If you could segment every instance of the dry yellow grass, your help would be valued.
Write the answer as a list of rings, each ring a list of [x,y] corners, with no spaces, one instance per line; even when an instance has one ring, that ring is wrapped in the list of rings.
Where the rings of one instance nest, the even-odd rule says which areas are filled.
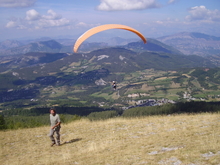
[[[52,73],[48,73],[48,75],[54,75],[58,73],[56,72],[50,72]]]
[[[147,84],[143,84],[141,90],[143,90],[147,92],[148,91],[155,90],[155,87],[153,86],[148,86]]]
[[[50,140],[47,136],[49,127],[43,127],[30,129],[12,130],[0,132],[0,164],[4,165],[49,164],[58,164],[101,165],[128,165],[151,164],[167,165],[171,164],[180,165],[198,165],[219,164],[220,160],[220,118],[219,114],[201,114],[197,115],[158,116],[150,117],[127,119],[118,118],[102,121],[91,122],[86,119],[62,125],[61,135],[62,145],[60,146],[50,147]]]
[[[182,76],[187,76],[185,77],[190,78],[192,77],[187,74],[182,74]]]
[[[169,87],[174,88],[180,88],[181,87],[180,83],[178,83],[172,82],[171,86]]]
[[[168,79],[177,78],[177,76],[172,76],[168,77],[163,77],[157,78],[154,80],[163,80]]]

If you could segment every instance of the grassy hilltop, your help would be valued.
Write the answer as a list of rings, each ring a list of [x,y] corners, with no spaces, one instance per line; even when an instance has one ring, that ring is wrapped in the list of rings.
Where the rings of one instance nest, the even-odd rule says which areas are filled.
[[[25,164],[66,164],[95,165],[123,165],[154,164],[197,165],[218,164],[220,161],[220,117],[218,113],[213,114],[203,113],[204,114],[190,115],[156,116],[137,118],[117,118],[101,121],[91,121],[84,119],[67,124],[62,124],[61,135],[62,146],[50,147],[50,141],[48,135],[49,127],[42,127],[27,129],[0,131],[0,161],[2,165]]]

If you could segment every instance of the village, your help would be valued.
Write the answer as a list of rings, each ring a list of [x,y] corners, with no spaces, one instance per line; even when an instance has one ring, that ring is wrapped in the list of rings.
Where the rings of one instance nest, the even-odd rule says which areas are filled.
[[[123,111],[124,110],[136,107],[152,106],[158,106],[169,103],[173,104],[177,103],[175,101],[164,98],[160,99],[147,99],[135,101],[134,105],[133,105],[126,107],[122,107]]]

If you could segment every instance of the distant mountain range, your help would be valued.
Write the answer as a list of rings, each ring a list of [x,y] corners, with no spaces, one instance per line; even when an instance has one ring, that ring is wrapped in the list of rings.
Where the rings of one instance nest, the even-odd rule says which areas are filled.
[[[96,42],[89,42],[85,41],[79,48],[79,52],[87,53],[96,50],[104,48],[115,47],[120,47],[134,51],[139,53],[144,51],[151,52],[159,52],[175,54],[195,55],[204,56],[202,57],[219,56],[220,54],[220,37],[211,36],[201,33],[195,33],[183,32],[172,35],[160,37],[156,39],[147,38],[147,44],[144,44],[136,39],[125,39],[118,37],[112,38],[106,41]],[[19,55],[25,54],[29,52],[36,52],[59,53],[73,53],[72,49],[75,42],[75,39],[60,39],[54,40],[50,38],[47,37],[34,40],[19,41],[13,40],[7,40],[0,43],[0,56],[4,56]],[[212,57],[215,59],[217,57]]]
[[[179,33],[172,35],[157,38],[157,40],[158,40],[177,49],[186,55],[194,55],[205,56],[216,55],[220,55],[220,37],[217,37],[208,35],[201,33],[196,33],[190,32],[192,33],[186,32],[181,32],[183,33]]]
[[[54,40],[50,40],[48,41],[42,41],[30,43],[26,45],[22,45],[21,43],[17,42],[17,45],[21,45],[23,46],[19,46],[15,47],[15,46],[11,48],[12,47],[7,47],[3,50],[0,53],[0,55],[4,56],[15,55],[20,55],[25,54],[29,52],[46,52],[53,53],[62,52],[62,49],[66,48],[59,43]],[[15,43],[15,41],[11,41],[11,43]],[[10,42],[9,40],[8,43]],[[2,45],[1,43],[0,45]],[[8,45],[10,45],[9,43]]]
[[[121,47],[137,52],[146,52],[144,51],[151,52],[157,52],[164,53],[179,54],[183,54],[183,53],[171,46],[169,46],[163,43],[158,41],[159,40],[151,39],[150,38],[147,40],[147,44],[143,44],[143,42],[139,41],[141,42],[134,42],[128,43],[128,44]]]
[[[112,38],[106,41],[103,41],[109,45],[109,46],[113,46],[126,45],[132,42],[136,42],[139,40],[135,39],[126,39],[119,37],[116,37]]]
[[[0,51],[0,55],[3,56],[20,55],[25,54],[29,52],[35,52],[56,53],[72,53],[73,44],[74,44],[73,40],[66,40],[62,39],[64,40],[59,40],[60,42],[53,40],[42,41],[32,42],[24,45],[23,43],[16,41],[7,41],[0,43],[1,50]],[[90,43],[85,41],[80,47],[79,52],[88,52],[99,49],[113,47],[113,45],[118,45],[114,47],[120,47],[128,49],[137,52],[152,51],[156,52],[160,52],[176,54],[182,54],[181,52],[176,49],[172,47],[162,43],[154,39],[148,39],[148,43],[146,45],[142,42],[136,41],[138,42],[128,42],[133,40],[129,40],[118,38],[114,38],[116,39],[113,39],[107,43],[103,42],[98,42],[100,43],[94,42]]]
[[[21,42],[14,40],[6,40],[0,43],[0,51],[2,51],[13,48],[22,46],[23,44]]]

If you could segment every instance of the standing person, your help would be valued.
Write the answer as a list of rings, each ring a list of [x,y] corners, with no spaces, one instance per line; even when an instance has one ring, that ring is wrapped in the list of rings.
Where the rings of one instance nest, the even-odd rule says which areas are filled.
[[[56,112],[56,110],[52,108],[51,110],[50,108],[50,117],[51,127],[49,136],[52,142],[51,147],[56,144],[58,145],[56,146],[60,146],[60,132],[59,134],[61,126],[61,121],[59,116]],[[53,138],[54,133],[56,133],[56,142],[55,140],[54,136]]]

